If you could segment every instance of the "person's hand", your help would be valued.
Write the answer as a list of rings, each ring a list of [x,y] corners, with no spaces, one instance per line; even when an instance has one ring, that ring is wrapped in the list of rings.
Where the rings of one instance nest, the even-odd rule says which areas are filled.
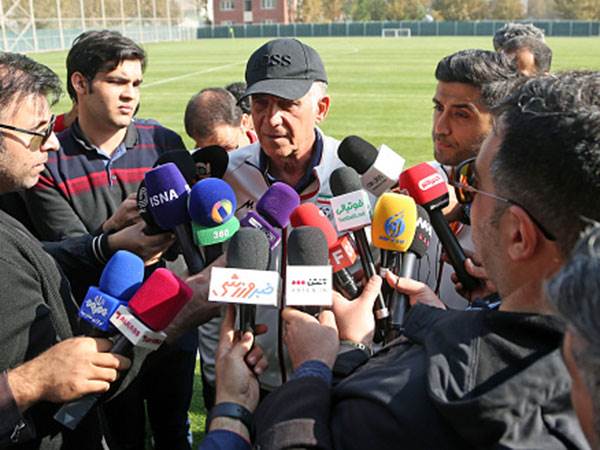
[[[375,275],[369,281],[358,298],[352,301],[348,300],[337,292],[334,292],[332,308],[335,316],[336,322],[339,332],[339,338],[342,340],[349,340],[358,343],[362,343],[368,346],[372,344],[375,325],[375,321],[373,313],[373,306],[381,288],[382,281],[380,277]]]
[[[213,267],[223,267],[225,263],[225,257],[221,256],[199,273],[186,278],[185,281],[192,290],[193,294],[192,298],[188,301],[164,331],[167,335],[167,342],[172,342],[177,339],[180,335],[186,331],[199,326],[220,315],[222,304],[208,301],[210,278],[211,271]]]
[[[119,371],[128,369],[131,364],[130,360],[120,355],[108,353],[113,343],[106,339],[83,337],[76,337],[59,342],[37,357],[8,372],[9,383],[19,409],[23,411],[38,401],[47,401],[57,403],[62,403],[70,401],[91,393],[102,393],[108,391],[111,383],[117,379]]]
[[[137,194],[132,193],[120,204],[116,212],[102,224],[102,228],[103,232],[118,231],[126,227],[134,224],[142,220],[137,207]]]
[[[231,402],[239,404],[253,412],[258,404],[260,395],[258,381],[256,377],[266,370],[268,363],[260,346],[254,344],[254,335],[250,332],[241,333],[235,330],[235,309],[234,305],[227,305],[225,316],[221,325],[219,343],[216,356],[216,403]],[[266,331],[266,327],[257,325],[257,335]]]
[[[497,289],[492,281],[488,278],[487,273],[483,266],[475,262],[474,258],[470,257],[465,260],[465,269],[469,274],[480,281],[480,283],[475,289],[471,290],[465,289],[455,273],[451,274],[451,279],[455,286],[456,291],[462,296],[470,302],[478,298],[483,298],[489,295],[496,293]]]
[[[409,296],[410,305],[414,305],[418,303],[442,309],[446,309],[445,305],[437,296],[430,287],[421,282],[406,278],[399,277],[390,271],[387,271],[387,281],[390,286],[399,292]]]
[[[113,234],[108,235],[108,240],[109,246],[113,251],[120,250],[127,250],[137,255],[145,261],[147,265],[157,262],[161,255],[165,251],[175,242],[175,238],[173,234],[169,232],[153,235],[147,235],[143,232],[146,226],[145,222],[142,221],[129,226]]]
[[[325,363],[328,367],[333,368],[339,348],[338,332],[333,311],[325,310],[319,314],[318,319],[313,316],[294,308],[287,307],[281,312],[285,327],[284,338],[294,370],[303,363],[310,360],[317,360]]]

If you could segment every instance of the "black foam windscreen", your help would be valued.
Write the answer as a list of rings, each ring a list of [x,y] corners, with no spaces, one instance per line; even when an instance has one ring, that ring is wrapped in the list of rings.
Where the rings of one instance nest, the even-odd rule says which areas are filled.
[[[196,179],[194,161],[190,153],[186,150],[171,150],[160,155],[154,165],[156,167],[170,162],[175,164],[185,179],[187,183],[191,186],[195,183]]]
[[[227,267],[244,269],[261,270],[267,270],[269,266],[270,252],[270,248],[268,240],[263,231],[250,227],[245,228],[241,228],[229,241],[226,258],[227,258]]]
[[[355,169],[348,167],[340,167],[332,172],[329,182],[331,191],[334,196],[337,196],[363,189],[363,187],[359,176]]]
[[[217,178],[222,178],[226,171],[229,160],[229,155],[225,149],[217,145],[213,145],[195,150],[192,154],[196,170],[196,174],[199,179],[210,177]]]
[[[148,207],[149,203],[148,195],[147,190],[145,184],[145,180],[142,180],[138,188],[136,196],[137,206],[138,211],[147,226],[144,231],[146,235],[150,235],[159,234],[165,232],[156,222],[151,212]]]
[[[433,229],[430,223],[429,216],[426,210],[421,205],[417,205],[417,221],[414,238],[409,250],[417,255],[418,258],[423,257],[427,251],[430,245],[432,237]]]
[[[374,163],[378,155],[378,151],[372,144],[357,136],[348,136],[342,140],[338,148],[338,156],[346,165],[355,169],[361,175],[365,173]]]
[[[328,256],[329,252],[325,235],[319,228],[308,226],[302,226],[292,230],[287,241],[288,247],[288,264],[293,265],[315,265],[324,266],[329,264],[329,260]]]

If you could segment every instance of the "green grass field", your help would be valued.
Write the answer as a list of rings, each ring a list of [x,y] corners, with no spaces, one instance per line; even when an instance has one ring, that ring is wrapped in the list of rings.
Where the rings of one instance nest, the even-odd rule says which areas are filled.
[[[322,127],[327,134],[340,138],[354,133],[377,145],[385,143],[400,153],[410,164],[431,158],[430,130],[432,105],[431,100],[435,86],[433,73],[438,60],[444,56],[461,49],[474,48],[492,49],[492,37],[454,37],[422,38],[417,37],[409,39],[354,38],[326,38],[304,39],[307,43],[317,49],[323,58],[328,73],[332,106],[329,116]],[[140,117],[153,118],[184,136],[183,115],[188,99],[201,88],[220,86],[243,79],[245,63],[252,51],[267,39],[237,39],[233,40],[200,40],[191,42],[152,44],[146,46],[149,62],[142,90]],[[600,70],[600,38],[549,38],[548,43],[554,52],[553,70],[580,69]],[[193,429],[196,444],[202,439],[204,427],[204,418],[199,377],[197,377],[192,409]],[[65,52],[34,54],[35,59],[48,65],[65,78]],[[70,108],[70,100],[65,96],[55,111],[61,112]],[[192,144],[186,136],[186,145]]]

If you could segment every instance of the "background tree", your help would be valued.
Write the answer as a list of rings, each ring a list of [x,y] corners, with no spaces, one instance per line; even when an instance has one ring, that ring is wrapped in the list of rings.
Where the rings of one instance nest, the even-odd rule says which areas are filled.
[[[427,14],[427,10],[430,5],[430,0],[389,0],[387,15],[389,20],[421,20]]]
[[[559,17],[564,19],[587,20],[600,20],[600,1],[596,0],[555,0],[555,8]]]
[[[525,9],[523,4],[521,0],[492,0],[491,9],[491,14],[493,19],[508,20],[514,20],[523,18],[525,13]]]
[[[480,20],[489,16],[488,3],[486,0],[432,0],[432,10],[437,13],[436,17],[445,20]]]
[[[314,23],[323,21],[323,6],[321,0],[301,0],[298,5],[298,21],[306,23]]]

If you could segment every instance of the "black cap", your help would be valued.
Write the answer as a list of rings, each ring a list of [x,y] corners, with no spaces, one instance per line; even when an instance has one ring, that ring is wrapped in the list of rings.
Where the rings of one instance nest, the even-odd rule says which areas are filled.
[[[314,81],[327,82],[327,76],[321,58],[314,49],[296,39],[287,38],[271,40],[262,46],[252,54],[247,64],[245,75],[247,88],[242,98],[255,94],[269,94],[291,100],[295,100],[302,97],[308,92]]]

